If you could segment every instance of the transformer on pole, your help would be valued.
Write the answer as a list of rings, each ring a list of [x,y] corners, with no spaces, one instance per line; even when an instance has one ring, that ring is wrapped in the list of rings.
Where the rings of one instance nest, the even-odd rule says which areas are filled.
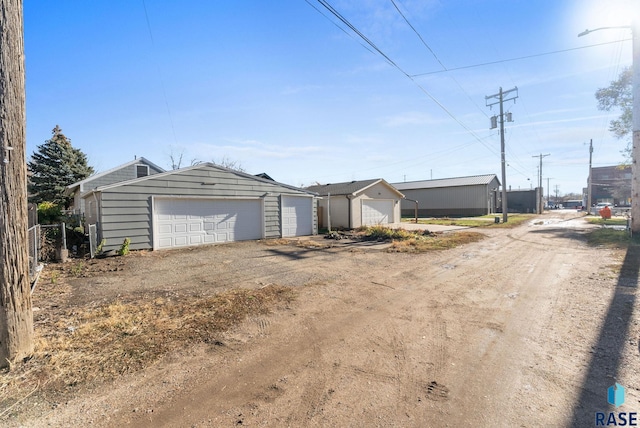
[[[499,104],[500,108],[500,112],[498,116],[493,116],[491,119],[491,129],[497,128],[497,121],[500,125],[501,149],[502,189],[502,202],[503,222],[507,223],[508,219],[506,173],[505,146],[504,132],[505,114],[503,108],[503,102],[518,99],[518,89],[515,87],[504,92],[500,86],[499,93],[485,97],[486,102],[486,106],[492,107],[494,105]],[[509,111],[506,115],[506,122],[512,122],[512,116]]]

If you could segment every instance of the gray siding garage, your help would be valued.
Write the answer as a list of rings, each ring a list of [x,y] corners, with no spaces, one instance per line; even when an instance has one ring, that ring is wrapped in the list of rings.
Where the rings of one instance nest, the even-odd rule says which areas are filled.
[[[415,211],[415,203],[409,200],[418,200],[418,215],[423,217],[436,216],[474,216],[495,213],[499,200],[499,188],[500,184],[495,174],[484,175],[397,183],[391,183],[407,197],[401,204],[402,216],[413,216]]]
[[[105,239],[104,250],[118,249],[126,237],[131,240],[130,249],[161,249],[254,239],[308,235],[317,233],[315,193],[206,163],[173,171],[99,187],[84,196],[87,209],[85,216],[88,224],[97,224],[98,239]]]

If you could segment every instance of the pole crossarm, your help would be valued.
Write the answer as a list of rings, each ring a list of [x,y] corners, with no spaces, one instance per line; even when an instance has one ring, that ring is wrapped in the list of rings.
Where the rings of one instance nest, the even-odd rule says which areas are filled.
[[[514,88],[491,95],[485,96],[486,107],[488,107],[508,101],[518,99],[518,88],[514,86]],[[516,94],[510,97],[505,96],[513,92]],[[490,102],[488,101],[495,98],[495,102]]]

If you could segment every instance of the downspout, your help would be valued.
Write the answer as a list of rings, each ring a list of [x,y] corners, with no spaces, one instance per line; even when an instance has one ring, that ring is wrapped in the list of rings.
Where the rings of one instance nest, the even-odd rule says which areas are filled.
[[[415,222],[417,225],[418,221],[418,206],[419,202],[416,200],[414,200],[404,197],[405,200],[410,201],[415,203]]]
[[[97,192],[93,191],[92,195],[94,199],[96,208],[96,230],[97,234],[96,238],[100,240],[102,239],[101,218],[101,206],[98,202],[97,198],[96,193]],[[100,225],[99,227],[97,226]]]
[[[332,194],[328,193],[327,198],[327,212],[328,228],[328,232],[331,233],[331,212],[330,207],[331,209],[331,202],[330,204],[331,199],[331,195]]]
[[[352,229],[352,198],[351,200],[352,195],[345,195],[348,201],[348,229]]]

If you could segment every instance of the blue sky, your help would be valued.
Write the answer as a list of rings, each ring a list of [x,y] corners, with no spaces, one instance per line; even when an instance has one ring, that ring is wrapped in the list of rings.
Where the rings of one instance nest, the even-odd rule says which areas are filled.
[[[381,177],[392,182],[493,173],[500,177],[500,136],[490,128],[490,117],[499,110],[486,107],[485,96],[518,86],[518,100],[505,103],[515,122],[506,124],[507,186],[524,189],[537,184],[538,154],[551,154],[542,160],[545,192],[548,178],[552,193],[578,192],[587,184],[589,139],[594,139],[594,167],[623,162],[620,152],[627,144],[608,133],[608,122],[619,114],[598,111],[594,92],[608,85],[631,60],[630,30],[598,31],[578,39],[577,34],[586,29],[628,24],[632,3],[639,11],[638,0],[504,1],[480,0],[393,0],[415,30],[414,32],[390,0],[332,0],[328,2],[397,66],[391,64],[315,0],[245,1],[196,1],[124,0],[43,2],[24,0],[24,13],[27,95],[27,155],[49,138],[56,123],[99,172],[142,156],[165,168],[170,167],[170,154],[183,154],[183,162],[235,160],[249,173],[266,172],[276,180],[297,186]]]

